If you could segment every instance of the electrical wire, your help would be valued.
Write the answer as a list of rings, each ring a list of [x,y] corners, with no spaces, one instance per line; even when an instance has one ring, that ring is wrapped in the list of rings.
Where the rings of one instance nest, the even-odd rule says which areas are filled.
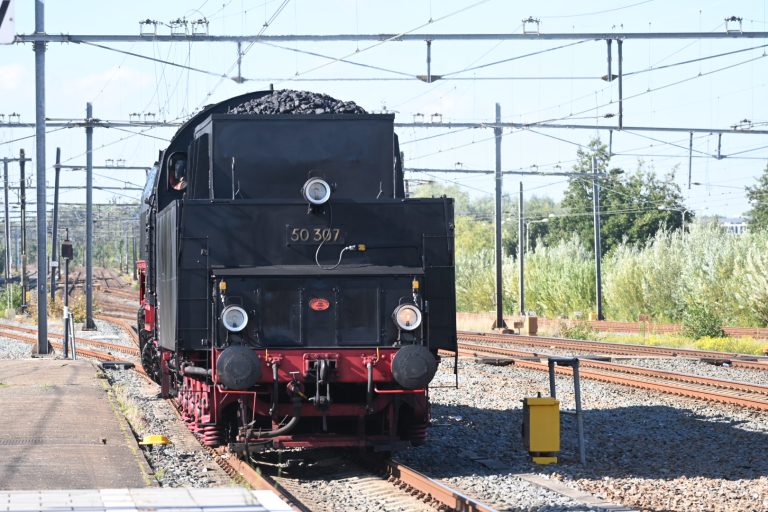
[[[376,42],[362,49],[357,49],[356,51],[335,59],[332,61],[303,71],[297,72],[294,77],[290,77],[285,80],[289,81],[296,77],[313,72],[331,65],[342,60],[362,53],[392,41],[394,41],[403,36],[414,32],[431,24],[439,22],[476,7],[481,4],[486,3],[491,0],[479,0],[467,6],[451,12],[436,19],[430,18],[428,22],[420,25],[409,30],[402,32],[384,40]]]
[[[343,257],[344,253],[347,251],[355,250],[356,246],[352,245],[345,246],[339,253],[338,260],[336,264],[330,267],[323,267],[319,261],[319,253],[326,240],[324,238],[316,249],[315,256],[315,260],[316,264],[320,269],[325,270],[334,270],[339,267]]]
[[[286,51],[313,56],[322,58],[336,62],[341,62],[352,65],[399,75],[406,77],[412,80],[418,80],[417,76],[408,73],[377,66],[351,61],[344,58],[340,59],[330,56],[311,51],[288,47],[264,41],[258,41],[259,44]],[[269,78],[260,78],[257,80],[262,81],[279,80],[281,79]],[[369,80],[376,80],[376,78],[369,78]],[[335,79],[324,79],[327,80],[337,80]],[[245,79],[248,80],[256,80],[254,79]],[[303,79],[306,80],[313,80],[311,79]]]
[[[651,72],[688,64],[700,62],[720,57],[732,55],[749,51],[768,47],[768,44],[765,44],[746,48],[712,55],[673,63],[667,65],[651,67],[640,70],[623,73],[623,77],[627,77],[643,73],[647,73]]]
[[[552,16],[543,16],[539,19],[558,19],[579,17],[592,16],[599,14],[603,14],[622,10],[653,2],[655,0],[646,0],[642,1],[615,8],[598,11],[595,11],[587,13],[575,14]]]
[[[136,135],[163,141],[164,142],[169,142],[172,140],[165,138],[147,134],[142,132],[134,132],[128,129],[113,126],[109,128],[111,129]]]
[[[553,51],[570,47],[592,41],[593,40],[582,40],[534,52],[497,61],[471,67],[456,71],[442,74],[443,77],[450,77],[450,76],[468,71],[472,71],[505,63],[521,59],[546,53]]]
[[[231,78],[224,74],[218,73],[203,69],[181,64],[174,62],[129,51],[111,47],[94,42],[73,40],[72,42],[97,47],[105,50],[127,55],[161,64],[167,65],[216,77]]]
[[[37,136],[34,134],[31,135],[13,139],[0,142],[0,146],[10,144],[24,140],[34,138]],[[60,127],[45,131],[46,134],[54,133],[66,129],[70,127]]]

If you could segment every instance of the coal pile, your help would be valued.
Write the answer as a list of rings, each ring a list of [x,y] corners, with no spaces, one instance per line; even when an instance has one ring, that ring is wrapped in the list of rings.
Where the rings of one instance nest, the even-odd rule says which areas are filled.
[[[285,90],[278,90],[268,95],[242,103],[229,109],[228,114],[312,114],[316,115],[323,114],[366,114],[366,111],[353,102],[340,101],[327,95],[307,91]]]

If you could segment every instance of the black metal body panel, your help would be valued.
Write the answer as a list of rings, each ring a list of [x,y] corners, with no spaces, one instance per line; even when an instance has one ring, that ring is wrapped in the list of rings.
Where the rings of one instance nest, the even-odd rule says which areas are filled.
[[[157,265],[156,271],[158,286],[157,300],[160,306],[158,322],[159,326],[158,338],[162,347],[171,350],[175,350],[176,328],[178,320],[178,281],[179,275],[176,255],[178,250],[177,242],[178,210],[175,203],[157,215],[156,235]]]
[[[159,344],[172,350],[178,338],[180,349],[203,349],[227,336],[223,329],[208,330],[217,317],[211,305],[219,279],[227,282],[227,300],[243,306],[254,319],[242,337],[253,346],[351,346],[390,345],[398,341],[398,332],[389,316],[399,302],[412,299],[411,280],[419,278],[425,313],[424,338],[430,348],[456,349],[453,253],[453,204],[451,199],[373,199],[369,201],[335,200],[321,212],[309,212],[303,201],[223,201],[189,200],[173,202],[158,217],[159,302],[161,327]],[[286,226],[337,227],[345,232],[346,244],[366,244],[365,252],[348,251],[337,268],[325,271],[314,262],[319,243],[293,243],[287,235]],[[342,245],[323,244],[318,255],[322,268],[336,265]],[[330,306],[327,311],[313,311],[307,307],[312,298],[328,299]],[[182,227],[175,232],[170,226],[174,220]]]
[[[190,171],[190,192],[186,197],[192,199],[299,199],[301,186],[311,177],[321,177],[334,186],[333,198],[370,200],[395,197],[393,115],[330,115],[304,116],[298,123],[296,115],[212,115],[199,125],[195,133],[196,144],[207,144],[207,151],[193,149],[190,153],[195,155]]]

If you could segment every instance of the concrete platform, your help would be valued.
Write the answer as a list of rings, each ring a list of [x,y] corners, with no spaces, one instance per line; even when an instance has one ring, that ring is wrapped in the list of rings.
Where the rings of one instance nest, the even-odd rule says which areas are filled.
[[[94,489],[141,488],[154,485],[149,468],[126,422],[120,413],[106,381],[97,377],[97,368],[89,361],[42,359],[0,360],[0,490]],[[8,502],[0,493],[0,510],[7,510]]]
[[[171,489],[146,488],[142,489],[116,489],[65,491],[24,491],[0,492],[0,511],[14,512],[45,511],[132,512],[146,511],[179,512],[290,512],[294,510],[270,491],[251,491],[241,488],[207,488],[203,489],[187,488]]]

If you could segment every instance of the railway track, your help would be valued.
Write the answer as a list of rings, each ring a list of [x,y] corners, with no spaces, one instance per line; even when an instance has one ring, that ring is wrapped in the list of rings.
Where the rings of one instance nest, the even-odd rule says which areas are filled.
[[[292,469],[288,468],[289,475],[271,476],[275,484],[300,502],[304,510],[338,510],[338,503],[328,503],[328,498],[322,496],[318,499],[316,487],[312,482],[321,481],[343,488],[346,495],[371,497],[375,502],[370,505],[376,509],[407,511],[423,511],[426,507],[442,510],[493,512],[494,508],[462,493],[436,480],[430,478],[392,459],[380,457],[368,458],[362,461],[359,454],[341,454],[337,453],[323,455],[318,467]]]
[[[592,354],[611,354],[641,358],[646,357],[683,357],[699,359],[716,364],[728,364],[736,368],[763,370],[768,370],[768,357],[758,356],[748,356],[743,354],[687,349],[659,347],[561,338],[459,331],[458,336],[459,341],[475,342],[479,341],[496,343],[508,345],[520,345],[568,350]]]
[[[649,369],[626,365],[580,359],[580,375],[584,378],[662,392],[686,397],[702,399],[759,410],[768,410],[768,387],[750,384]],[[467,342],[467,334],[463,333],[458,346],[460,355],[475,357],[498,357],[509,358],[516,367],[547,371],[546,354],[516,350],[498,346],[479,345]],[[557,367],[556,372],[563,374],[570,374],[570,370]],[[477,337],[478,340],[489,341],[486,337]]]
[[[333,477],[345,478],[344,484],[362,495],[386,496],[387,505],[400,510],[423,510],[425,506],[443,510],[490,512],[494,509],[438,481],[433,480],[398,462],[388,459],[377,462],[374,469],[364,469],[359,465],[348,469],[345,474],[338,474]],[[312,486],[303,484],[297,479],[281,476],[270,476],[247,463],[227,453],[225,448],[214,449],[206,448],[216,463],[232,478],[246,483],[252,488],[270,490],[299,510],[316,510],[316,501],[312,494]],[[114,361],[126,358],[116,356],[115,352],[137,358],[139,349],[81,337],[77,351],[79,355],[101,361]],[[0,332],[4,336],[33,345],[37,343],[36,328],[0,323]],[[134,343],[138,343],[138,338],[130,323],[124,319],[106,315],[97,315],[102,320],[115,323],[129,335]],[[133,361],[137,372],[145,378],[149,379],[138,361]],[[63,350],[62,342],[51,341],[52,346],[59,351]],[[62,334],[49,332],[49,338],[64,339]],[[85,348],[83,345],[100,349]],[[176,411],[175,404],[170,402]]]
[[[110,352],[104,352],[105,360],[116,360],[117,358],[112,352],[117,352],[128,355],[138,357],[139,353],[138,348],[121,345],[88,338],[76,338],[78,353],[85,355],[87,350],[78,345],[83,344],[107,350]],[[0,332],[4,336],[33,345],[37,345],[37,329],[33,327],[26,327],[0,322]],[[56,341],[51,341],[50,338],[58,340],[63,340],[64,336],[62,333],[48,331],[48,335],[50,344],[57,350],[63,350],[63,343]]]

